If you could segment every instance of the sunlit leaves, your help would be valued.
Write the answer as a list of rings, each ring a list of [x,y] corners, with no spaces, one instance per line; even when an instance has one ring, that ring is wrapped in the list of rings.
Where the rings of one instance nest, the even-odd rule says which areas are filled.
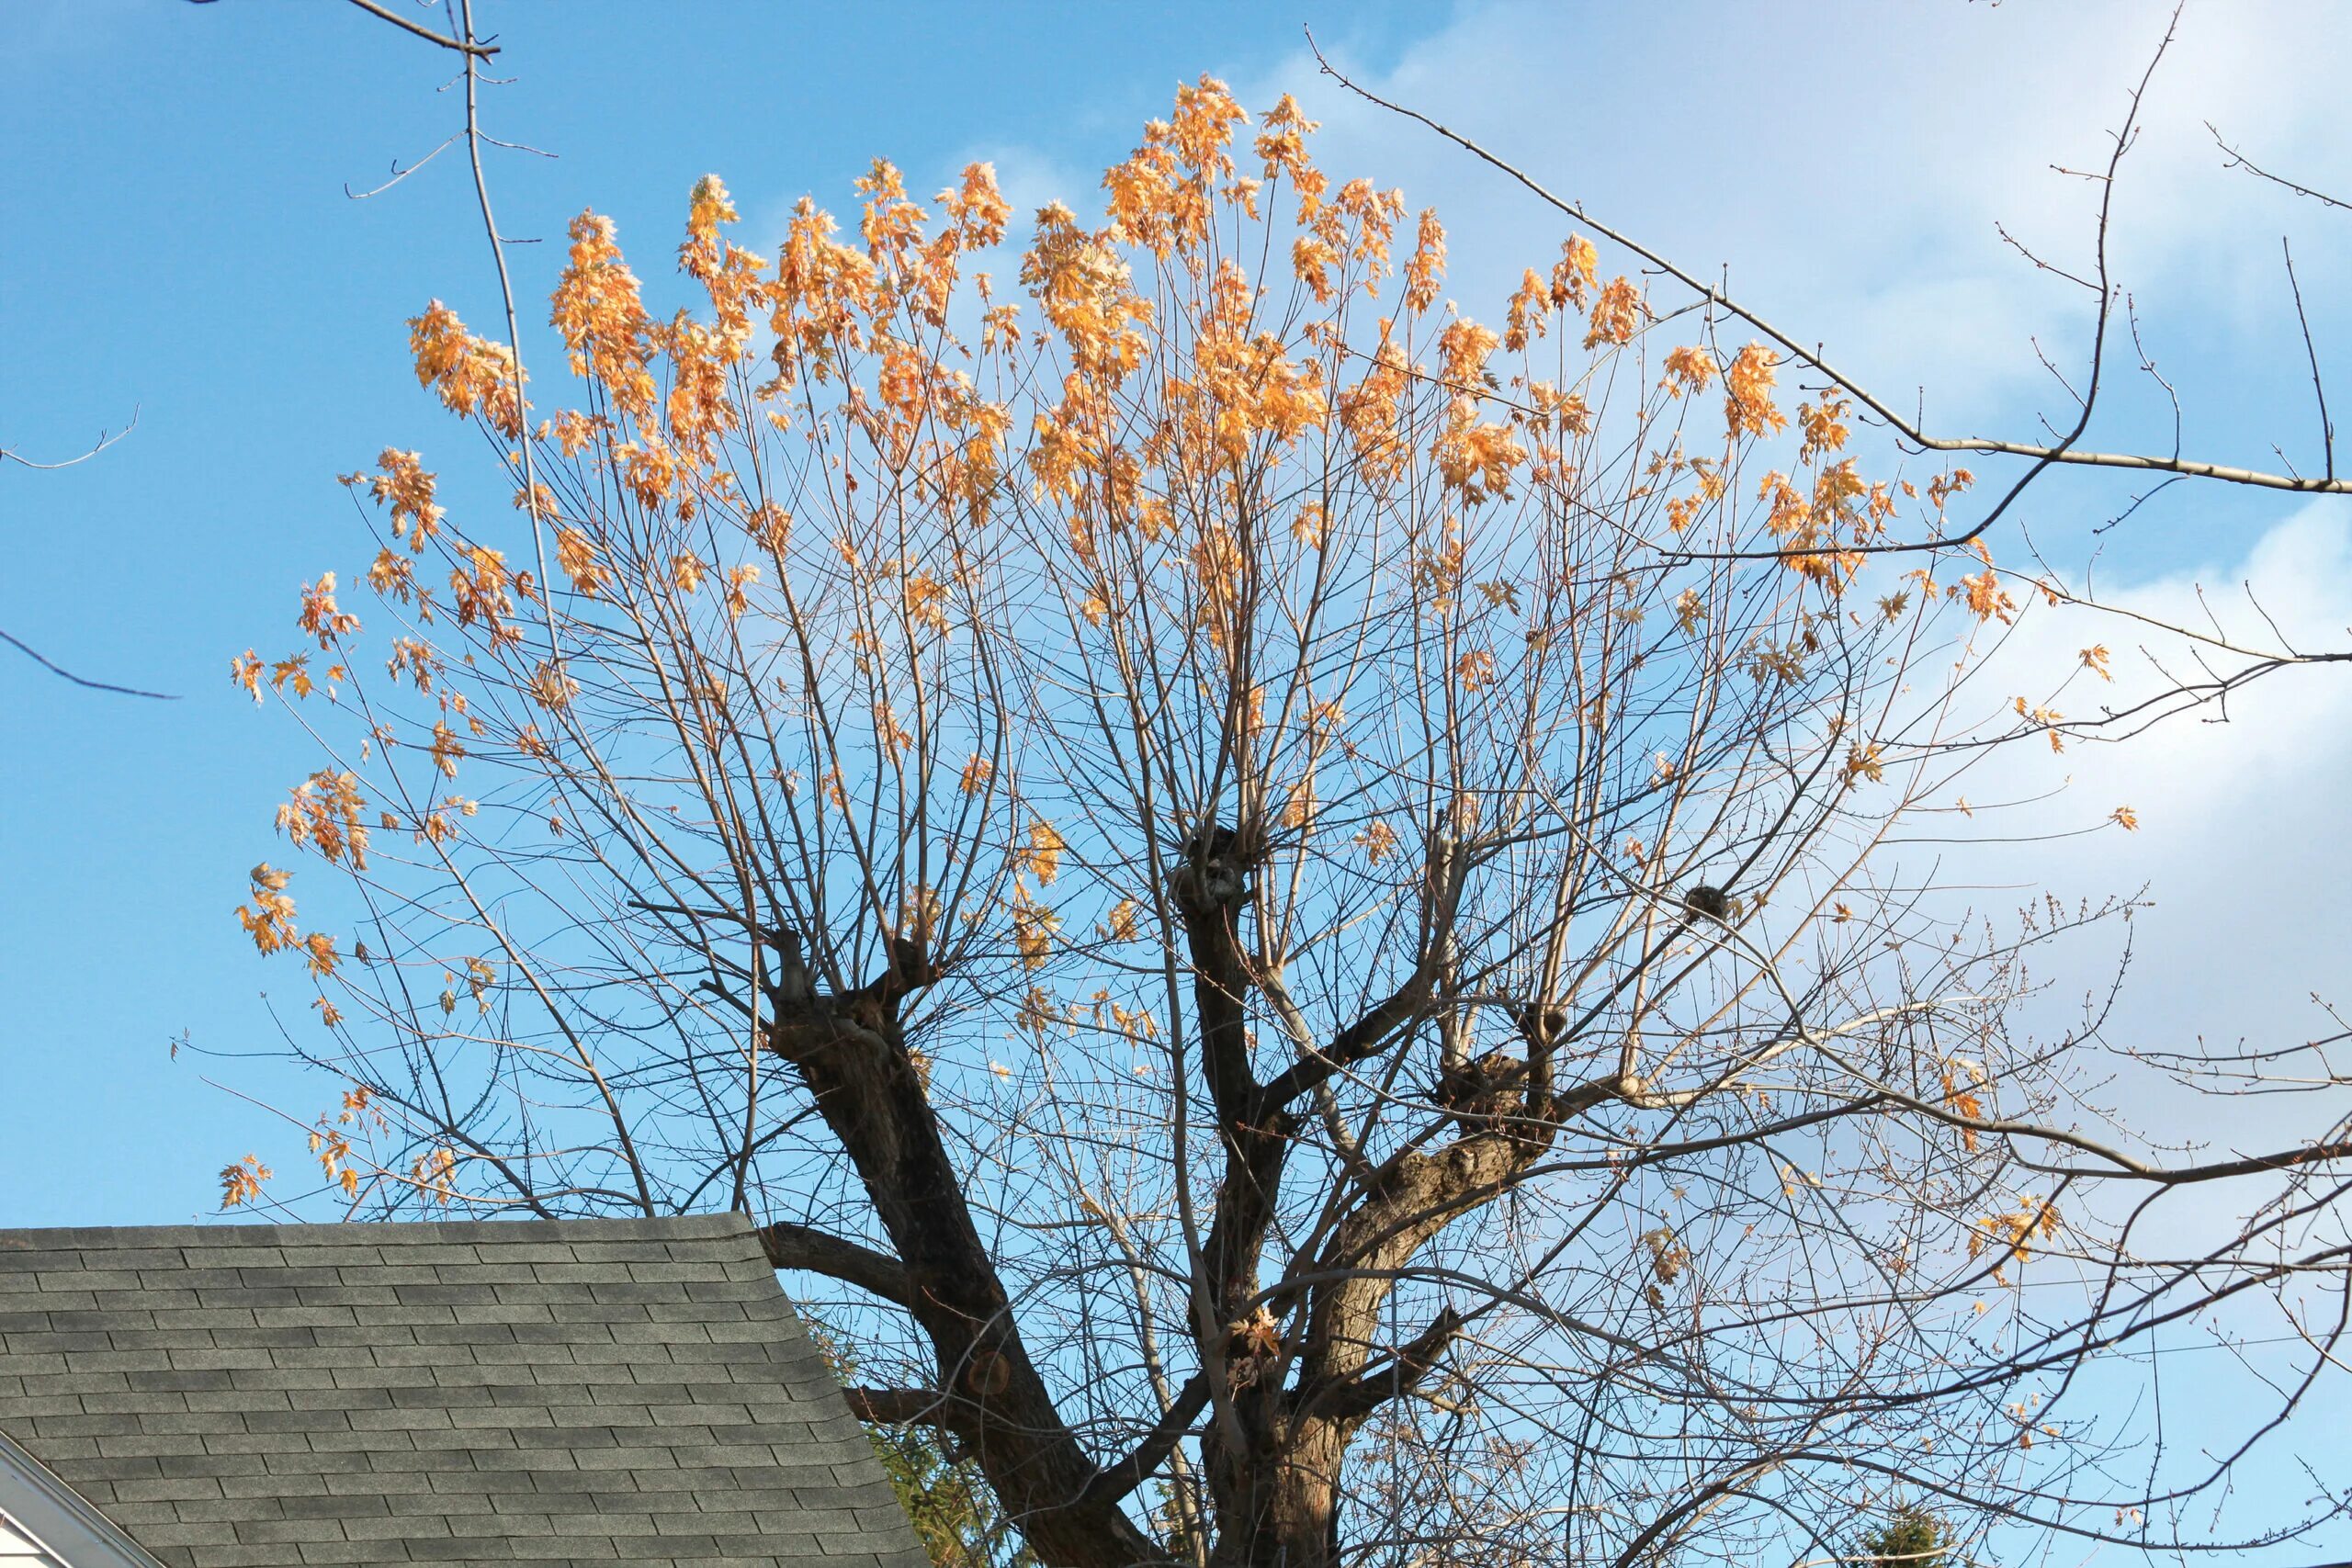
[[[336,576],[331,571],[322,573],[317,581],[304,585],[297,625],[300,630],[315,637],[320,649],[328,649],[335,638],[358,630],[361,623],[356,615],[339,609],[335,600]]]
[[[594,377],[620,412],[640,416],[650,409],[654,395],[654,379],[647,366],[653,353],[639,283],[622,260],[611,220],[585,211],[570,224],[570,263],[556,286],[551,320],[570,349],[574,374]]]
[[[2002,1251],[2002,1261],[1991,1270],[1995,1282],[2007,1283],[2008,1266],[2023,1264],[2030,1258],[2034,1242],[2054,1240],[2064,1228],[2056,1203],[2043,1200],[2026,1199],[2015,1209],[1986,1216],[1975,1222],[1980,1235],[1971,1235],[1970,1256],[1976,1257],[1985,1240]]]
[[[368,830],[360,821],[366,804],[355,774],[321,769],[293,789],[291,799],[278,808],[277,826],[294,845],[311,849],[330,865],[347,864],[352,871],[366,870]]]
[[[1457,685],[1466,694],[1493,684],[1496,679],[1496,660],[1490,651],[1479,648],[1464,653],[1454,663],[1453,673]]]
[[[221,1207],[225,1209],[255,1202],[262,1197],[264,1185],[274,1174],[255,1155],[249,1153],[239,1161],[224,1167],[220,1175],[221,1186]]]
[[[1554,308],[1583,309],[1590,291],[1598,287],[1598,252],[1589,240],[1580,235],[1572,235],[1563,242],[1562,252],[1548,277],[1549,297]]]
[[[300,938],[294,924],[295,903],[285,891],[292,874],[261,863],[250,874],[252,902],[236,909],[238,919],[260,953],[266,956],[295,945]]]
[[[417,1158],[411,1168],[410,1179],[425,1199],[436,1205],[446,1205],[455,1194],[455,1176],[458,1162],[456,1151],[445,1145],[434,1148]]]
[[[588,535],[577,527],[566,525],[557,530],[558,559],[577,592],[593,599],[608,587],[609,570],[601,560],[597,547]]]
[[[410,343],[419,383],[433,389],[449,411],[467,417],[480,412],[494,430],[513,440],[522,435],[526,409],[521,393],[524,376],[510,346],[474,336],[445,304],[435,299],[423,314],[410,321]]]
[[[1148,345],[1143,327],[1151,319],[1151,304],[1133,292],[1130,269],[1112,246],[1080,229],[1069,209],[1056,202],[1038,212],[1035,243],[1023,258],[1020,279],[1035,292],[1046,321],[1061,333],[1080,374],[1117,380],[1140,365]]]
[[[544,708],[559,712],[569,707],[579,691],[578,683],[569,673],[563,665],[556,661],[543,660],[535,664],[528,688],[533,698]]]
[[[761,568],[755,563],[745,562],[729,567],[724,576],[724,602],[729,619],[740,620],[750,609],[750,589],[762,576]]]
[[[445,777],[453,779],[457,776],[458,761],[467,755],[467,748],[446,720],[436,720],[433,728],[430,752],[435,765]]]
[[[1435,303],[1443,277],[1447,249],[1445,233],[1435,209],[1425,209],[1419,216],[1416,246],[1405,266],[1406,288],[1403,300],[1408,310],[1416,313],[1426,311]]]
[[[1675,397],[1702,392],[1712,383],[1716,373],[1716,366],[1711,354],[1698,346],[1683,345],[1668,351],[1664,363],[1665,373],[1660,385]]]
[[[1632,343],[1646,311],[1640,292],[1629,279],[1621,276],[1605,286],[1594,301],[1588,315],[1589,330],[1582,344],[1587,350],[1603,346],[1620,346]]]
[[[514,609],[513,590],[524,585],[506,568],[503,552],[479,546],[469,546],[450,572],[449,582],[460,628],[481,623],[495,633]]]
[[[1068,846],[1052,824],[1042,819],[1032,821],[1017,858],[1020,865],[1042,886],[1053,884],[1058,873],[1060,857]]]
[[[1983,1104],[1976,1091],[1976,1077],[1973,1072],[1968,1080],[1962,1081],[1948,1068],[1943,1075],[1944,1102],[1953,1114],[1972,1123],[1983,1120],[1984,1113]],[[1961,1130],[1964,1148],[1970,1152],[1975,1151],[1979,1142],[1978,1129],[1973,1125],[1963,1125]]]
[[[1765,436],[1783,429],[1787,423],[1770,396],[1777,378],[1777,359],[1763,344],[1751,343],[1742,349],[1724,372],[1725,421],[1733,438]]]
[[[2064,734],[2060,728],[2064,716],[2056,710],[2045,705],[2030,705],[2023,696],[2013,698],[2013,708],[2018,716],[2029,725],[2045,731],[2052,752],[2063,752],[2064,749]]]
[[[1035,902],[1024,888],[1017,886],[1011,910],[1012,943],[1023,970],[1032,972],[1044,968],[1052,957],[1055,933],[1059,930],[1060,920],[1055,911]]]

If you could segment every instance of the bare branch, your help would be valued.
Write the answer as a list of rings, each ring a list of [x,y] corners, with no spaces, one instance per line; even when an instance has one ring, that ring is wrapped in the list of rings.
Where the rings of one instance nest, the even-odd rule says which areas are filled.
[[[2253,175],[2329,207],[2352,211],[2352,204],[2273,174],[2256,164],[2239,150],[2229,145],[2212,122],[2207,120],[2205,126],[2219,149],[2226,154],[2229,161],[2225,167],[2241,168]]]
[[[788,1222],[774,1222],[759,1226],[759,1236],[769,1261],[775,1269],[805,1270],[841,1280],[902,1307],[911,1307],[914,1294],[903,1264],[883,1253],[809,1227]]]
[[[38,651],[4,629],[0,629],[0,639],[33,660],[49,671],[78,686],[113,694],[159,700],[179,700],[177,695],[128,687],[80,676],[54,663]]]
[[[139,410],[135,405],[132,418],[120,431],[110,433],[103,431],[94,445],[74,457],[53,462],[36,462],[9,448],[0,447],[0,463],[13,462],[28,468],[48,471],[66,468],[86,461],[103,452],[136,429],[139,419]]]
[[[2322,430],[2325,478],[2331,481],[2335,479],[2334,434],[2324,398],[2324,383],[2288,241],[2281,235],[2282,254],[2299,323],[2307,353]]]
[[[501,52],[496,46],[481,43],[472,39],[469,26],[467,38],[456,39],[435,32],[401,15],[376,0],[349,0],[357,7],[413,35],[472,59],[487,59]]]

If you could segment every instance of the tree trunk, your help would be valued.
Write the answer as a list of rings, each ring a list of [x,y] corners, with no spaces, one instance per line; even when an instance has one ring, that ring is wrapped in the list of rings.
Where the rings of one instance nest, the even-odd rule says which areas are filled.
[[[1339,1557],[1339,1500],[1342,1461],[1356,1421],[1277,1414],[1265,1423],[1252,1423],[1251,1448],[1243,1453],[1214,1452],[1210,1461],[1211,1501],[1216,1528],[1211,1560],[1213,1568],[1336,1568]]]

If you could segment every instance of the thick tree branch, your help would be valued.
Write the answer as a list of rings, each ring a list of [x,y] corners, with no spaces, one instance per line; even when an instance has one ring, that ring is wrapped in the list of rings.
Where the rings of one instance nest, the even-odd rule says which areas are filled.
[[[976,1440],[981,1426],[977,1414],[967,1403],[935,1390],[908,1389],[882,1389],[853,1386],[844,1390],[845,1398],[856,1418],[876,1424],[930,1426],[970,1442]]]
[[[1450,1307],[1442,1310],[1427,1327],[1399,1349],[1387,1366],[1371,1371],[1349,1382],[1334,1386],[1310,1403],[1301,1415],[1346,1421],[1367,1416],[1383,1403],[1414,1390],[1426,1379],[1461,1328],[1462,1315]]]
[[[848,1156],[904,1267],[904,1303],[933,1346],[940,1385],[954,1395],[898,1391],[853,1393],[852,1407],[869,1419],[930,1422],[961,1437],[1008,1510],[1027,1519],[1027,1541],[1049,1563],[1139,1562],[1155,1555],[1149,1539],[1113,1503],[1089,1505],[1083,1496],[1097,1470],[1063,1418],[1023,1341],[996,1265],[980,1237],[933,1109],[904,1043],[890,987],[803,1003],[769,1030],[768,1043],[797,1066],[827,1124]]]
[[[1300,1095],[1329,1080],[1334,1074],[1374,1054],[1396,1030],[1418,1021],[1426,1011],[1434,991],[1437,972],[1434,965],[1424,962],[1404,984],[1339,1034],[1319,1054],[1300,1058],[1266,1085],[1259,1095],[1261,1113],[1280,1110]]]
[[[1087,1486],[1084,1496],[1087,1502],[1107,1504],[1124,1497],[1151,1477],[1172,1454],[1208,1403],[1209,1383],[1205,1374],[1196,1372],[1184,1385],[1159,1421],[1127,1456],[1101,1470]]]
[[[792,1222],[777,1222],[760,1226],[759,1236],[769,1261],[775,1269],[806,1270],[841,1280],[902,1307],[911,1307],[914,1294],[902,1262],[881,1252]]]

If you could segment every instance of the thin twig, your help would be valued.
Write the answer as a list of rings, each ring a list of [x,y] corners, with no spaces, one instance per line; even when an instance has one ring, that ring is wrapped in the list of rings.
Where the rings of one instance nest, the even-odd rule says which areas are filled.
[[[2322,428],[2326,479],[2334,480],[2333,431],[2324,399],[2324,384],[2307,317],[2304,310],[2287,238],[2281,235],[2282,252],[2292,297],[2311,367]]]
[[[1,628],[0,640],[17,649],[54,674],[73,683],[89,689],[138,697],[167,701],[179,700],[178,695],[129,687],[83,677],[58,665],[21,640]]]
[[[108,433],[102,430],[99,438],[90,448],[73,457],[55,462],[35,462],[8,448],[0,447],[0,462],[13,462],[31,469],[52,471],[72,467],[85,461],[102,452],[126,436],[137,427],[140,407],[134,404],[134,412],[130,421],[119,432]]]
[[[390,188],[424,166],[458,139],[458,133],[453,133],[433,150],[406,169],[401,169],[395,161],[391,176],[381,185],[363,192],[354,192],[347,181],[344,186],[345,194],[350,199],[366,199]]]
[[[2098,285],[2043,259],[2008,231],[2004,225],[1996,220],[1994,226],[1996,236],[2039,270],[2049,272],[2096,294],[2100,291]]]
[[[531,523],[541,606],[545,614],[551,664],[560,665],[561,652],[547,566],[541,500],[525,400],[526,380],[516,311],[510,275],[490,197],[481,153],[483,138],[479,123],[478,106],[479,58],[469,51],[465,69],[465,132],[478,202],[497,272],[508,336],[519,447],[524,467],[526,507]],[[472,40],[471,0],[461,0],[458,21],[467,41]]]
[[[351,4],[413,34],[443,47],[463,53],[470,59],[485,59],[501,52],[496,46],[480,43],[472,39],[469,28],[466,39],[454,39],[433,31],[394,12],[374,0],[350,0]]]
[[[2352,204],[2305,186],[2263,169],[2245,157],[2243,152],[2226,143],[2212,122],[2207,120],[2206,127],[2219,148],[2232,160],[2225,167],[2241,167],[2250,174],[2300,195],[2340,209],[2352,210]]]

